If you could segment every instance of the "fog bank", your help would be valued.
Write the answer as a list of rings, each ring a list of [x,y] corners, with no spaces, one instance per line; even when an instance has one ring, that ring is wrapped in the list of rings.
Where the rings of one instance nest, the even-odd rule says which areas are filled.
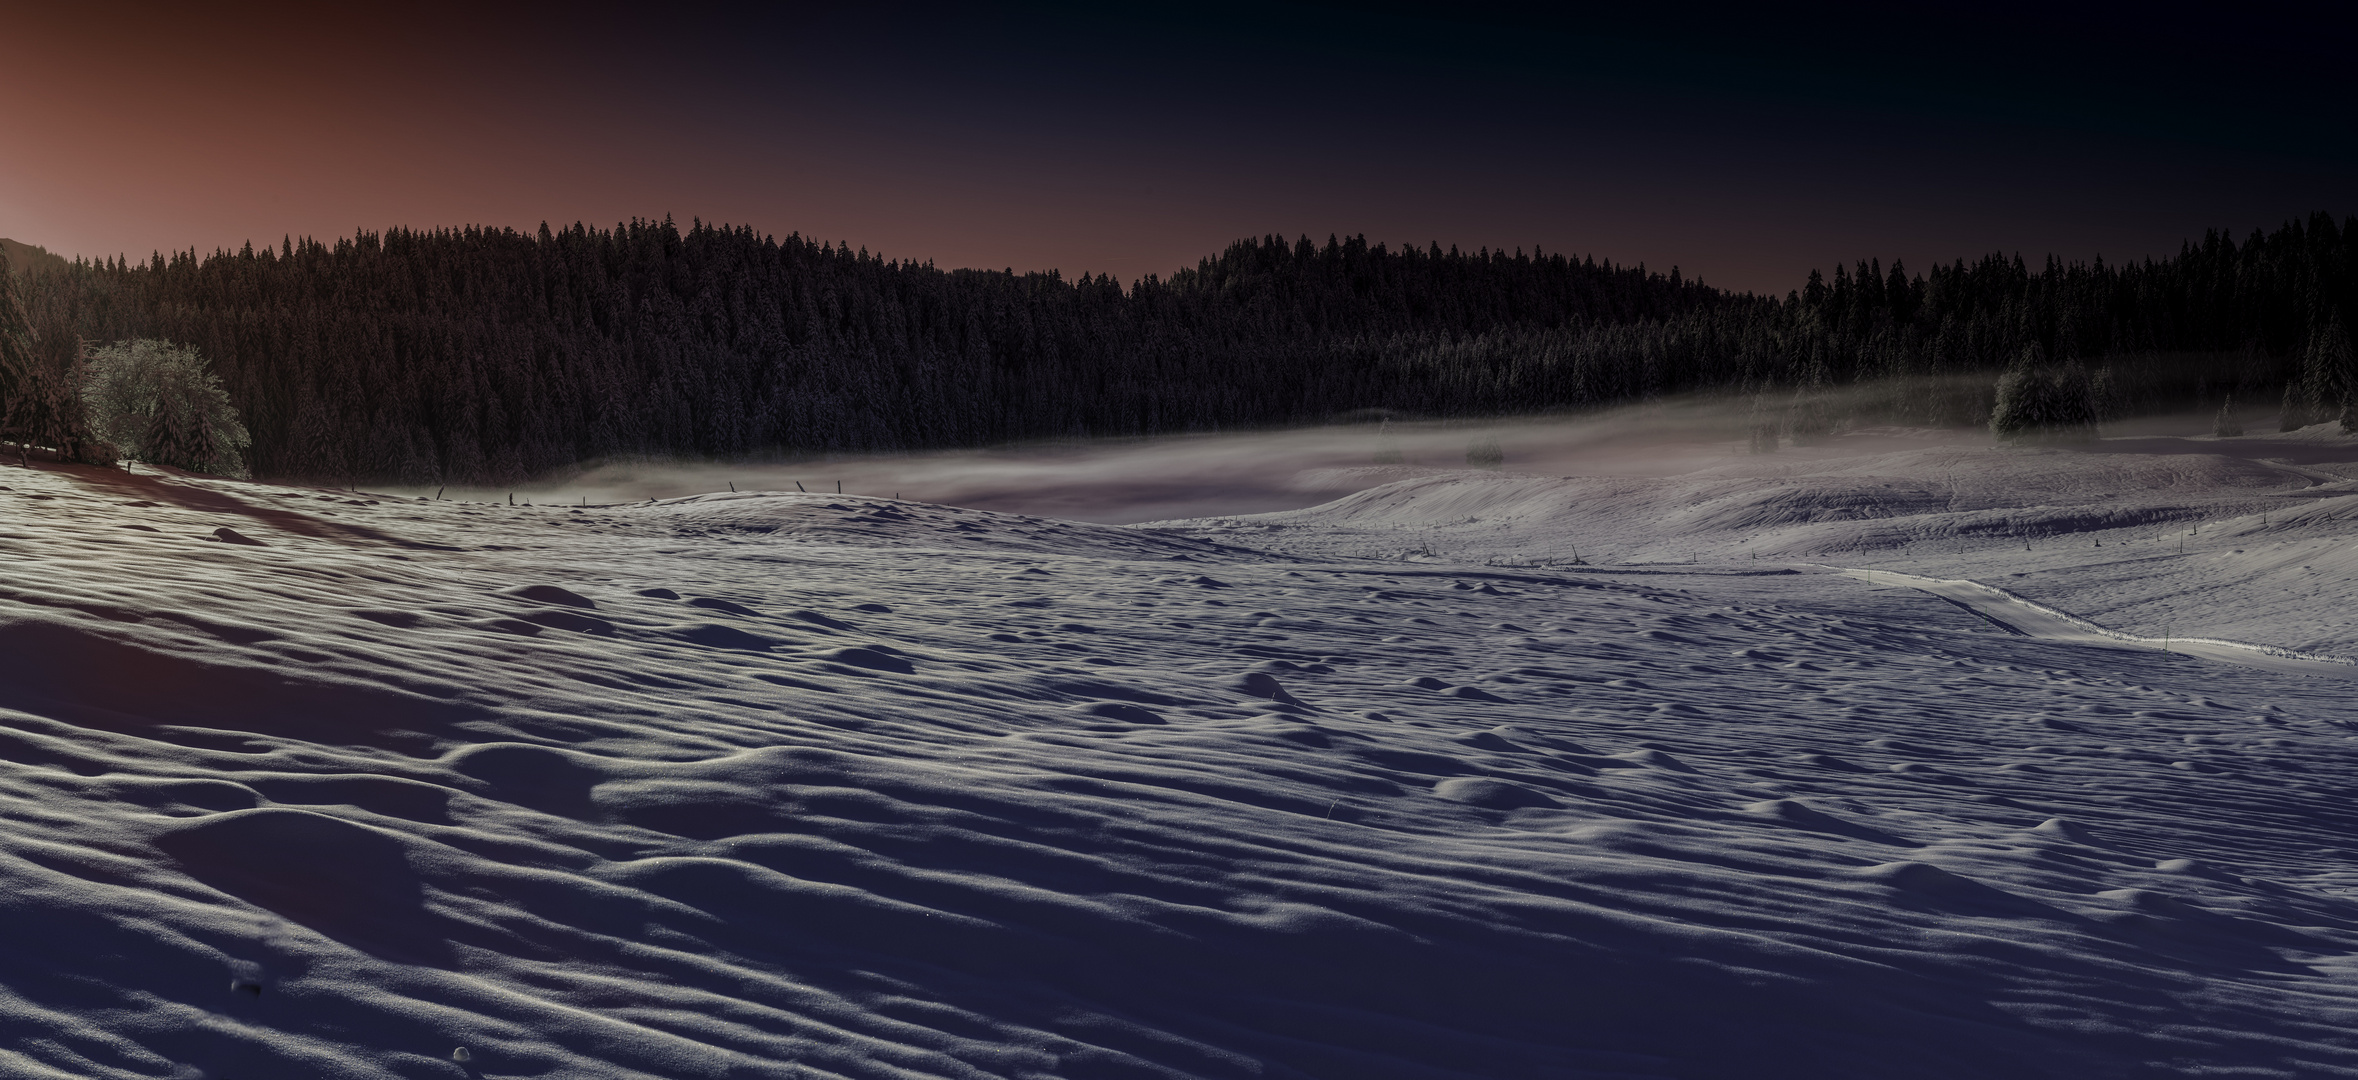
[[[447,488],[445,498],[487,501],[622,503],[724,490],[842,492],[1109,524],[1300,509],[1385,483],[1438,472],[1486,468],[1483,448],[1495,446],[1499,471],[1550,476],[1669,476],[1749,459],[1759,465],[1936,445],[1990,445],[1986,429],[1861,428],[1765,456],[1752,453],[1748,431],[1763,415],[1752,400],[1720,397],[1671,400],[1577,415],[1483,421],[1370,420],[1290,429],[1020,444],[981,449],[881,455],[845,455],[782,461],[610,461],[506,489]],[[2106,426],[2107,435],[2149,435],[2172,440],[2207,432],[2209,418],[2185,415]],[[435,495],[435,489],[392,489],[401,494]]]

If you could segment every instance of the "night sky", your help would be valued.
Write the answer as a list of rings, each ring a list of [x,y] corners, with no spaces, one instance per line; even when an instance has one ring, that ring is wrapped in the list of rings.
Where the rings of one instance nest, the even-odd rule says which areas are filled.
[[[1670,6],[1319,4],[781,6],[766,16],[641,6],[406,5],[398,8],[0,3],[0,235],[87,257],[349,235],[356,229],[699,217],[945,265],[1165,275],[1246,235],[1360,233],[1372,240],[1566,251],[1684,271],[1726,288],[1785,291],[1812,269],[1876,255],[1922,265],[1997,250],[2116,259],[2168,254],[2211,225],[2247,232],[2317,209],[2358,214],[2358,93],[2349,17],[2328,6],[2151,4],[2131,13],[2055,4]]]

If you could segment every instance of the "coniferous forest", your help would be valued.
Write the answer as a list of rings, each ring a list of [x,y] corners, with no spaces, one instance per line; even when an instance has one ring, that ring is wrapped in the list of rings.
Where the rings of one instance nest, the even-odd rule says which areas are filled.
[[[2283,405],[2288,421],[2331,418],[2358,399],[2347,329],[2358,315],[2358,222],[2321,213],[2239,241],[2215,230],[2166,260],[2081,264],[1998,255],[1915,271],[1874,260],[1817,274],[1784,297],[1729,293],[1668,273],[1587,258],[1271,237],[1237,243],[1193,268],[1124,287],[1108,277],[939,269],[809,240],[670,220],[596,229],[394,231],[244,250],[36,268],[16,281],[22,316],[0,366],[0,427],[37,428],[94,347],[151,338],[196,348],[251,431],[247,463],[256,476],[337,483],[502,484],[591,459],[634,455],[727,457],[975,446],[1042,437],[1118,436],[1327,421],[1370,410],[1435,418],[1590,408],[1700,390],[1746,395],[1795,431],[1843,422],[1981,424],[2001,374],[2029,367],[2099,371],[2109,415],[2237,401]]]

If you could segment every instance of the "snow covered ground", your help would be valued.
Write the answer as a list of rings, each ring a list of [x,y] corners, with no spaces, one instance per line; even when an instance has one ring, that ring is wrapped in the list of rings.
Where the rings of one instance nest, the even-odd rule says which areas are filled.
[[[0,468],[0,1075],[13,1077],[1314,1078],[2358,1076],[2358,710],[2349,705],[2351,472],[2358,441],[2307,432],[2272,440],[2139,440],[2074,451],[1875,446],[1722,461],[1670,478],[1417,475],[1304,511],[1123,528],[868,497],[743,492],[594,508],[438,502],[96,469]],[[2186,651],[2185,637],[2268,647]]]
[[[2062,449],[1961,444],[1952,433],[1922,432],[1911,449],[1905,432],[1867,432],[1859,441],[1770,455],[1727,454],[1671,476],[1563,476],[1467,471],[1437,472],[1360,491],[1326,505],[1290,512],[1154,523],[1157,529],[1184,535],[1216,535],[1297,556],[1615,566],[1671,564],[1736,569],[1807,564],[1885,569],[1924,576],[1982,581],[2140,636],[2218,637],[2358,658],[2358,454],[2358,438],[2321,425],[2281,436],[2122,438]]]

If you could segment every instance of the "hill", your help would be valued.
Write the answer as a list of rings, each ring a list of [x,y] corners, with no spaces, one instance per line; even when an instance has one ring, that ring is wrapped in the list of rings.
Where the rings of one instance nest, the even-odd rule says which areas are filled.
[[[2345,329],[2358,321],[2358,223],[2321,213],[2239,241],[2216,230],[2169,259],[2109,265],[1995,255],[1918,272],[1874,260],[1816,275],[1782,298],[1726,293],[1680,274],[1553,252],[1468,251],[1335,237],[1247,239],[1168,277],[1123,284],[1104,277],[940,269],[803,238],[700,223],[634,222],[614,228],[402,230],[93,266],[37,279],[29,302],[40,338],[55,342],[155,337],[193,345],[211,359],[252,434],[256,475],[340,483],[507,484],[599,459],[844,454],[1323,423],[1348,415],[1490,416],[1586,409],[1689,392],[1742,395],[1758,403],[1762,434],[1806,443],[1848,422],[1972,426],[1989,419],[1995,372],[2014,366],[2102,366],[2104,377],[2057,383],[2103,390],[2088,409],[2145,410],[2203,401],[2282,402],[2296,418],[2334,416],[2358,401],[2358,368]]]
[[[35,270],[64,270],[70,265],[64,257],[50,253],[44,248],[0,236],[0,254],[5,254],[10,267],[20,272]]]

